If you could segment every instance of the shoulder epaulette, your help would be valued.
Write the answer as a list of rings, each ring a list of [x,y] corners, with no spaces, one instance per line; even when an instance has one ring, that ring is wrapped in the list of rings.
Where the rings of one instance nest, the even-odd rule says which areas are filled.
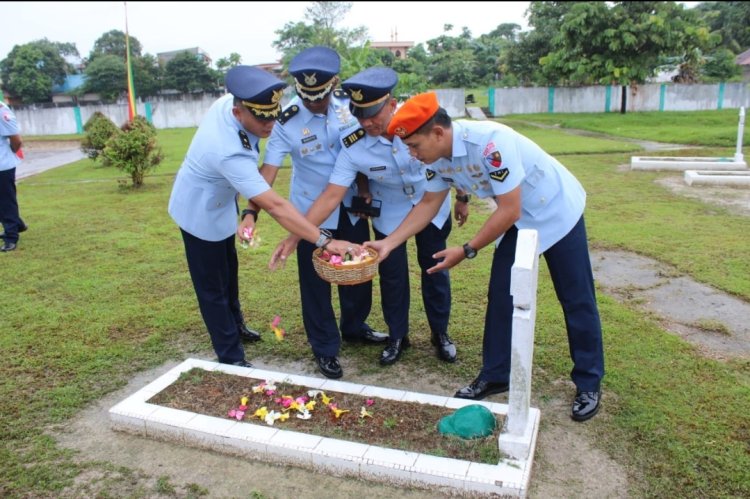
[[[342,89],[339,88],[333,91],[334,96],[338,98],[349,98],[345,91]]]
[[[350,147],[359,140],[365,136],[365,132],[363,128],[359,128],[347,136],[343,140],[343,144],[348,148]]]
[[[251,150],[253,149],[248,136],[244,131],[245,130],[239,130],[239,132],[238,132],[243,148]]]
[[[280,116],[277,119],[278,123],[283,125],[290,119],[298,113],[300,109],[298,105],[292,105],[282,112]]]

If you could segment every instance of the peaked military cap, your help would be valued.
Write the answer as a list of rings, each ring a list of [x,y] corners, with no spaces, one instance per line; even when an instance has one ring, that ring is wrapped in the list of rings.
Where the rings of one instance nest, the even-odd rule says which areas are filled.
[[[393,70],[386,67],[372,67],[360,72],[343,82],[341,86],[350,97],[350,111],[356,118],[369,118],[377,114],[383,107],[391,95],[391,92],[398,82],[398,74]]]
[[[239,65],[232,68],[227,72],[225,81],[227,90],[235,97],[241,100],[242,104],[251,111],[253,115],[262,120],[272,120],[277,118],[281,110],[281,101],[283,90],[287,84],[261,68],[243,65]]]
[[[297,54],[290,62],[288,71],[295,79],[295,84],[298,95],[303,99],[312,101],[324,99],[330,93],[334,86],[334,77],[340,72],[340,57],[335,51],[327,47],[315,46],[306,49]]]

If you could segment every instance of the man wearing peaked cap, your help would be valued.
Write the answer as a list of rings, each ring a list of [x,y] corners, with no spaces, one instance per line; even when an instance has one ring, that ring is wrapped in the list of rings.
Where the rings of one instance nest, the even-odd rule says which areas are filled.
[[[290,183],[290,201],[300,212],[305,213],[326,186],[341,145],[338,139],[340,132],[356,123],[348,109],[348,100],[343,92],[335,89],[339,80],[340,57],[329,47],[315,46],[302,51],[290,61],[289,72],[294,76],[297,95],[281,114],[268,142],[261,174],[271,186],[287,155],[291,157],[292,173]],[[343,374],[338,358],[342,338],[346,341],[380,343],[386,341],[387,335],[373,330],[366,322],[371,309],[373,284],[369,281],[358,285],[337,287],[341,313],[338,327],[331,299],[331,285],[318,276],[313,267],[312,256],[315,246],[302,240],[297,247],[297,261],[303,321],[306,333],[320,372],[328,378],[340,378]],[[338,237],[359,243],[369,240],[369,225],[367,220],[347,213],[342,203],[328,218],[315,223]],[[344,200],[348,205],[356,190],[350,187]]]
[[[461,246],[448,248],[435,255],[443,259],[428,272],[444,272],[466,259],[474,258],[479,250],[491,243],[495,243],[489,286],[487,310],[484,332],[482,369],[474,381],[456,392],[455,397],[476,400],[509,390],[513,304],[510,289],[511,268],[514,262],[519,229],[534,229],[538,233],[539,253],[544,255],[564,315],[573,366],[571,377],[577,389],[570,415],[574,421],[586,421],[597,413],[600,406],[604,361],[601,327],[583,217],[586,195],[582,186],[567,168],[529,139],[508,127],[492,121],[477,122],[465,120],[452,121],[445,110],[439,106],[435,93],[425,93],[408,100],[396,113],[389,126],[390,132],[403,139],[413,156],[426,163],[427,193],[400,226],[385,240],[367,243],[377,249],[381,258],[385,258],[407,238],[425,226],[438,210],[451,186],[459,186],[481,197],[495,199],[497,207],[476,235]]]
[[[259,139],[269,136],[280,111],[281,93],[286,84],[257,67],[237,66],[227,72],[226,83],[229,94],[218,99],[203,118],[177,174],[169,202],[168,211],[179,227],[183,239],[188,266],[200,309],[219,362],[249,367],[241,341],[258,341],[261,334],[248,328],[245,324],[239,300],[238,261],[235,245],[235,233],[245,239],[245,229],[254,229],[254,217],[245,216],[238,229],[236,195],[241,194],[269,212],[282,226],[306,240],[322,246],[326,244],[331,252],[342,253],[351,243],[333,240],[309,222],[287,201],[274,192],[260,175],[257,168]]]
[[[351,97],[350,109],[353,115],[358,118],[371,118],[379,113],[392,97],[392,91],[398,83],[398,77],[396,72],[389,68],[383,67],[373,67],[356,74],[342,83],[342,89]]]
[[[228,71],[226,77],[226,85],[227,91],[240,101],[240,104],[249,109],[253,116],[261,120],[274,120],[279,116],[281,109],[281,100],[285,83],[266,71],[256,67],[244,66],[235,66]]]
[[[377,240],[382,239],[399,225],[425,192],[426,181],[421,163],[410,157],[406,147],[399,138],[386,134],[387,127],[396,107],[396,101],[391,94],[398,81],[397,74],[391,68],[378,67],[364,70],[341,84],[351,98],[350,109],[357,117],[358,124],[343,131],[341,138],[341,149],[327,186],[307,212],[307,217],[313,224],[323,220],[335,209],[346,195],[348,187],[358,175],[365,175],[369,180],[369,191],[365,196],[369,202],[374,198],[382,202],[379,216],[371,218]],[[416,235],[417,259],[422,270],[421,281],[422,296],[431,332],[431,340],[440,359],[453,363],[457,357],[455,346],[447,333],[451,306],[450,281],[447,272],[426,275],[426,269],[436,264],[431,255],[446,248],[446,240],[451,230],[450,201],[446,198],[431,223]],[[410,343],[409,330],[410,285],[406,244],[403,244],[379,265],[382,314],[389,329],[390,337],[378,360],[382,366],[396,363]],[[275,257],[285,252],[283,241],[274,253]]]
[[[302,51],[291,60],[288,71],[294,78],[296,91],[300,98],[313,103],[324,100],[335,88],[338,82],[338,75],[340,68],[340,57],[335,51],[327,47],[315,46]]]

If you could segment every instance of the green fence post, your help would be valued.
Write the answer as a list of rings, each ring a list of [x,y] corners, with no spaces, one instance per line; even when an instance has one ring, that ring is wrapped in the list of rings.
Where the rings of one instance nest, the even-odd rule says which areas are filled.
[[[723,109],[723,102],[725,85],[724,81],[719,84],[719,92],[718,96],[717,109],[719,110]]]
[[[488,109],[491,115],[495,117],[495,90],[493,87],[489,87],[491,88],[488,88]]]
[[[147,101],[145,104],[145,112],[146,118],[149,123],[153,124],[152,113],[151,103]]]
[[[611,90],[611,85],[607,85],[606,87],[605,94],[605,113],[606,113],[610,112],[611,98],[611,94],[612,88]]]
[[[76,125],[76,133],[78,134],[82,134],[83,132],[83,127],[80,107],[76,106],[75,108],[74,106],[74,114]]]
[[[554,113],[554,100],[555,88],[551,85],[548,89],[548,113]]]
[[[666,88],[666,84],[662,83],[660,87],[660,96],[659,111],[664,111],[665,103]]]

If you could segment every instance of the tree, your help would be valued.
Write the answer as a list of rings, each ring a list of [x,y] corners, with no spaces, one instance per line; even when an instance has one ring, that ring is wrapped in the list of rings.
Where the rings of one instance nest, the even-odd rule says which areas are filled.
[[[718,82],[736,79],[741,75],[741,67],[736,64],[735,57],[731,50],[724,48],[720,48],[709,56],[706,56],[706,61],[702,69],[703,80],[716,81]]]
[[[91,62],[101,55],[115,55],[125,59],[126,53],[126,40],[125,33],[119,30],[112,30],[105,33],[96,40],[93,48],[89,56],[89,62]],[[136,58],[141,56],[142,46],[140,42],[134,36],[128,36],[131,57]]]
[[[695,9],[712,32],[716,33],[721,36],[721,45],[737,55],[750,47],[750,4],[743,2],[720,2],[712,1],[699,3]]]
[[[216,63],[217,68],[221,73],[225,73],[231,68],[240,65],[242,62],[242,57],[237,53],[233,52],[226,58],[220,58]]]
[[[100,155],[110,138],[115,134],[120,133],[120,129],[103,113],[96,110],[83,126],[84,132],[84,137],[81,142],[81,150],[90,158],[96,160]]]
[[[703,48],[710,48],[715,40],[694,14],[674,2],[570,2],[568,11],[560,18],[559,31],[552,39],[552,51],[540,60],[545,74],[551,79],[564,84],[619,84],[623,86],[621,112],[626,112],[626,86],[643,83],[654,74],[664,56],[677,54],[681,57],[686,70],[692,65],[699,64],[698,57]]]
[[[108,166],[114,166],[130,175],[132,180],[133,187],[137,188],[142,186],[146,174],[160,163],[162,159],[161,150],[158,146],[156,139],[156,129],[142,116],[138,115],[122,126],[122,132],[114,134],[108,141],[102,153],[103,165]]]
[[[51,100],[53,85],[64,83],[66,76],[74,70],[63,56],[79,54],[74,44],[69,43],[51,42],[45,38],[22,45],[15,45],[6,58],[0,62],[0,77],[6,90],[26,102],[42,102]]]
[[[83,92],[90,93],[97,93],[106,101],[114,101],[123,93],[127,90],[126,68],[124,59],[116,55],[101,55],[88,64],[84,71],[86,77],[86,81],[83,87]]]
[[[184,93],[196,91],[210,91],[214,90],[218,87],[216,75],[210,69],[206,63],[190,53],[186,51],[178,54],[166,64],[165,71],[165,88],[170,88],[178,90]]]
[[[305,16],[312,24],[307,24],[303,22],[286,23],[282,29],[274,31],[279,37],[271,44],[278,50],[283,53],[282,60],[285,66],[298,53],[306,48],[317,45],[327,46],[337,51],[343,60],[348,59],[361,58],[361,54],[356,55],[349,52],[358,49],[364,49],[367,38],[367,27],[361,26],[351,29],[336,29],[336,25],[349,11],[352,3],[346,2],[312,2],[312,5],[305,10]]]
[[[156,95],[162,87],[162,69],[155,56],[147,53],[140,57],[134,58],[132,62],[133,76],[136,94],[143,97]]]

